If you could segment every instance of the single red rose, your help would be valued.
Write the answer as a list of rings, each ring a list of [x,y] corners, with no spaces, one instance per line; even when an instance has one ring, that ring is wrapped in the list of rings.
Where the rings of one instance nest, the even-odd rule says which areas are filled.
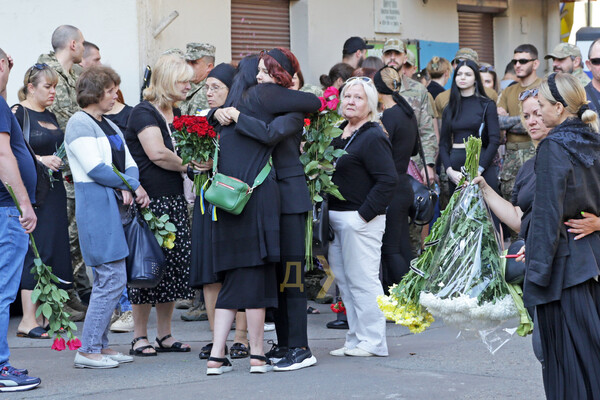
[[[324,97],[319,97],[319,99],[321,102],[321,107],[319,108],[319,112],[323,111],[324,109],[325,111],[326,105],[326,101]]]
[[[211,138],[215,138],[216,136],[216,132],[212,129],[208,131],[208,136]]]
[[[66,342],[69,349],[70,350],[76,350],[82,346],[81,341],[76,337]]]
[[[335,97],[339,97],[339,90],[336,88],[332,86],[331,86],[324,90],[323,96],[327,101],[331,100]]]
[[[310,125],[311,122],[309,118],[305,118],[304,121],[304,125],[305,127]]]
[[[51,347],[51,349],[58,351],[61,351],[66,349],[65,342],[65,340],[61,337],[56,337]]]
[[[333,111],[337,110],[338,105],[339,103],[339,99],[335,97],[332,99],[327,101],[327,107],[328,109]]]
[[[179,119],[174,119],[173,124],[174,129],[181,131],[183,127],[183,122]],[[176,116],[175,118],[177,118]]]

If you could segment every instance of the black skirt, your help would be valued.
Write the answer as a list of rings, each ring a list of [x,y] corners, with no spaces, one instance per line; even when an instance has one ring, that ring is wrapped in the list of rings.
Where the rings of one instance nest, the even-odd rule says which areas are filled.
[[[580,400],[600,399],[600,284],[593,279],[567,289],[563,289],[560,300],[537,306],[537,315],[540,332],[540,336],[543,353],[543,379],[547,399],[576,399]]]
[[[73,282],[73,275],[70,251],[68,226],[66,193],[60,172],[54,174],[56,180],[50,189],[43,205],[35,210],[38,220],[36,228],[33,233],[37,248],[44,263],[52,268],[52,272],[61,279],[68,282]],[[21,289],[28,290],[33,290],[37,282],[31,272],[34,262],[34,256],[30,246],[24,261],[24,268],[21,279]],[[72,284],[58,284],[63,289],[70,288]]]
[[[226,309],[235,309],[240,310],[260,308],[278,307],[276,271],[274,262],[264,265],[238,268],[225,271],[224,276],[223,285],[219,293],[215,308]]]
[[[193,288],[200,288],[204,285],[216,283],[222,281],[222,276],[220,277],[214,270],[212,246],[212,224],[217,223],[216,221],[212,221],[212,205],[204,200],[204,215],[200,206],[200,197],[196,196],[194,207],[192,225],[192,244],[190,274],[190,286]]]

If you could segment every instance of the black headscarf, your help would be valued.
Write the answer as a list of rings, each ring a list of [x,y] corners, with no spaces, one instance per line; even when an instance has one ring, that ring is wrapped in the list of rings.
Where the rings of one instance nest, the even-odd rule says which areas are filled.
[[[231,87],[236,71],[236,69],[231,65],[227,63],[221,63],[212,69],[208,75],[210,77],[217,79],[227,86],[228,90]]]

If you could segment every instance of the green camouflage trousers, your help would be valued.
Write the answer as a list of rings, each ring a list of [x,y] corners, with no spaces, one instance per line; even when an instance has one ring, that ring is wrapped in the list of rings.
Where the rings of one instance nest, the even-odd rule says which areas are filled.
[[[523,143],[506,143],[506,151],[502,168],[500,175],[500,184],[502,195],[507,201],[511,201],[512,196],[512,192],[517,174],[524,162],[532,158],[535,154],[535,148],[531,142],[525,142]]]
[[[78,232],[75,215],[75,206],[74,185],[64,180],[64,184],[67,196],[67,211],[69,227],[68,225],[71,258],[73,270],[74,288],[80,296],[90,293],[92,288],[89,278],[87,274],[86,267],[82,256],[78,238]]]

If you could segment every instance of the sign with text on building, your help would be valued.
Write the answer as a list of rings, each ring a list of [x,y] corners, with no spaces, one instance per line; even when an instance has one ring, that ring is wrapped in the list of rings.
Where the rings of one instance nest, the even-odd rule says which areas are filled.
[[[375,33],[400,33],[401,24],[400,21],[400,0],[374,0]]]

